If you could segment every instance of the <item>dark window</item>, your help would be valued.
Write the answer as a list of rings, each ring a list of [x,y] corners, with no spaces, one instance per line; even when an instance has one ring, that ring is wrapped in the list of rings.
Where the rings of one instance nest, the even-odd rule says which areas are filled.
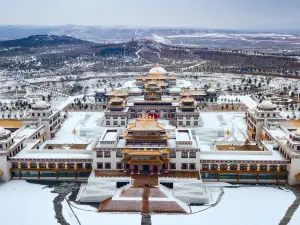
[[[92,164],[90,163],[86,163],[85,166],[86,169],[91,169],[92,168]]]
[[[105,151],[107,152],[104,152],[104,157],[106,158],[110,158],[111,156],[110,152],[109,151]]]
[[[97,169],[103,169],[103,163],[102,162],[98,162],[97,165]]]
[[[186,163],[182,163],[181,165],[181,169],[188,169],[188,164]]]
[[[176,152],[171,152],[169,155],[170,158],[176,158]]]
[[[176,169],[176,163],[170,163],[170,169]]]
[[[196,168],[196,164],[194,163],[190,163],[189,166],[190,171],[191,170],[195,170]]]
[[[181,154],[181,158],[188,158],[188,153],[186,152],[182,152]]]
[[[111,164],[109,163],[105,163],[105,169],[111,169]]]
[[[196,152],[190,152],[189,154],[189,158],[196,158]]]
[[[123,165],[122,163],[117,163],[116,165],[117,169],[122,169],[123,168],[122,164]]]
[[[119,151],[117,151],[116,154],[116,158],[122,158],[122,153]]]
[[[103,156],[103,152],[97,152],[97,158],[102,158]]]

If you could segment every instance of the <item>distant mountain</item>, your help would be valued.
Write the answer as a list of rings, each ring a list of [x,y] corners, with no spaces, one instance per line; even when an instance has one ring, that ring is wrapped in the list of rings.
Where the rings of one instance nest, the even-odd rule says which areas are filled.
[[[47,35],[32,35],[25,38],[17,39],[14,40],[0,41],[0,48],[7,48],[18,47],[22,48],[35,47],[54,46],[61,45],[75,45],[86,44],[90,43],[90,42],[75,38],[67,36]]]

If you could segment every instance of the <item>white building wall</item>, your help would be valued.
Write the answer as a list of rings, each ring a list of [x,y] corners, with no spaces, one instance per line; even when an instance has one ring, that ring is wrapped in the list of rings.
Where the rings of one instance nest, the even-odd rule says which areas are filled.
[[[291,162],[288,166],[288,172],[289,170],[288,177],[288,181],[289,185],[295,185],[300,184],[300,181],[297,180],[295,176],[299,173],[300,173],[300,158],[293,158],[292,157]]]
[[[0,156],[0,170],[2,170],[3,174],[0,176],[0,180],[6,182],[10,180],[11,180],[10,169],[10,164],[7,160],[7,156]]]

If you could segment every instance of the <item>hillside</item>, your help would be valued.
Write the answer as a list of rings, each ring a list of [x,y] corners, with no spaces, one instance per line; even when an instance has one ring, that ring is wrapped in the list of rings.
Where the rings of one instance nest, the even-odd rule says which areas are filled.
[[[46,35],[32,35],[25,38],[17,39],[14,40],[0,41],[0,48],[13,48],[18,47],[23,48],[38,47],[45,46],[66,45],[76,45],[89,43],[90,42],[86,41],[67,36]]]

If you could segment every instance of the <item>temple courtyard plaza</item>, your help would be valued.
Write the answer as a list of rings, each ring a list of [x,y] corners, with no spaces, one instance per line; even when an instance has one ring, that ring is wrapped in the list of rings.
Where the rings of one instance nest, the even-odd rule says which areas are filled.
[[[214,208],[208,205],[202,206],[191,206],[189,214],[151,214],[152,225],[158,225],[162,224],[169,225],[177,225],[184,224],[195,225],[200,223],[209,225],[222,224],[228,224],[237,225],[241,224],[250,225],[254,224],[269,225],[279,224],[289,207],[295,199],[293,192],[282,187],[271,186],[267,187],[261,186],[229,186],[222,182],[224,192],[221,198],[213,200],[217,202]],[[56,193],[51,193],[54,189],[40,184],[34,184],[23,181],[12,181],[0,185],[0,196],[1,202],[0,206],[1,216],[1,224],[19,225],[17,224],[28,225],[36,224],[51,225],[59,224],[55,218],[58,214],[57,205],[52,201],[59,195]],[[62,200],[62,215],[66,222],[72,225],[79,225],[76,216],[82,225],[100,224],[115,225],[119,224],[130,225],[136,225],[141,224],[141,219],[142,215],[139,213],[99,213],[96,207],[75,203],[77,202]],[[300,209],[298,208],[290,221],[289,225],[298,225],[300,220]],[[23,208],[12,216],[10,212],[16,212],[16,204],[21,204]],[[234,211],[234,213],[228,213],[228,209]],[[29,208],[25,211],[24,208]]]

